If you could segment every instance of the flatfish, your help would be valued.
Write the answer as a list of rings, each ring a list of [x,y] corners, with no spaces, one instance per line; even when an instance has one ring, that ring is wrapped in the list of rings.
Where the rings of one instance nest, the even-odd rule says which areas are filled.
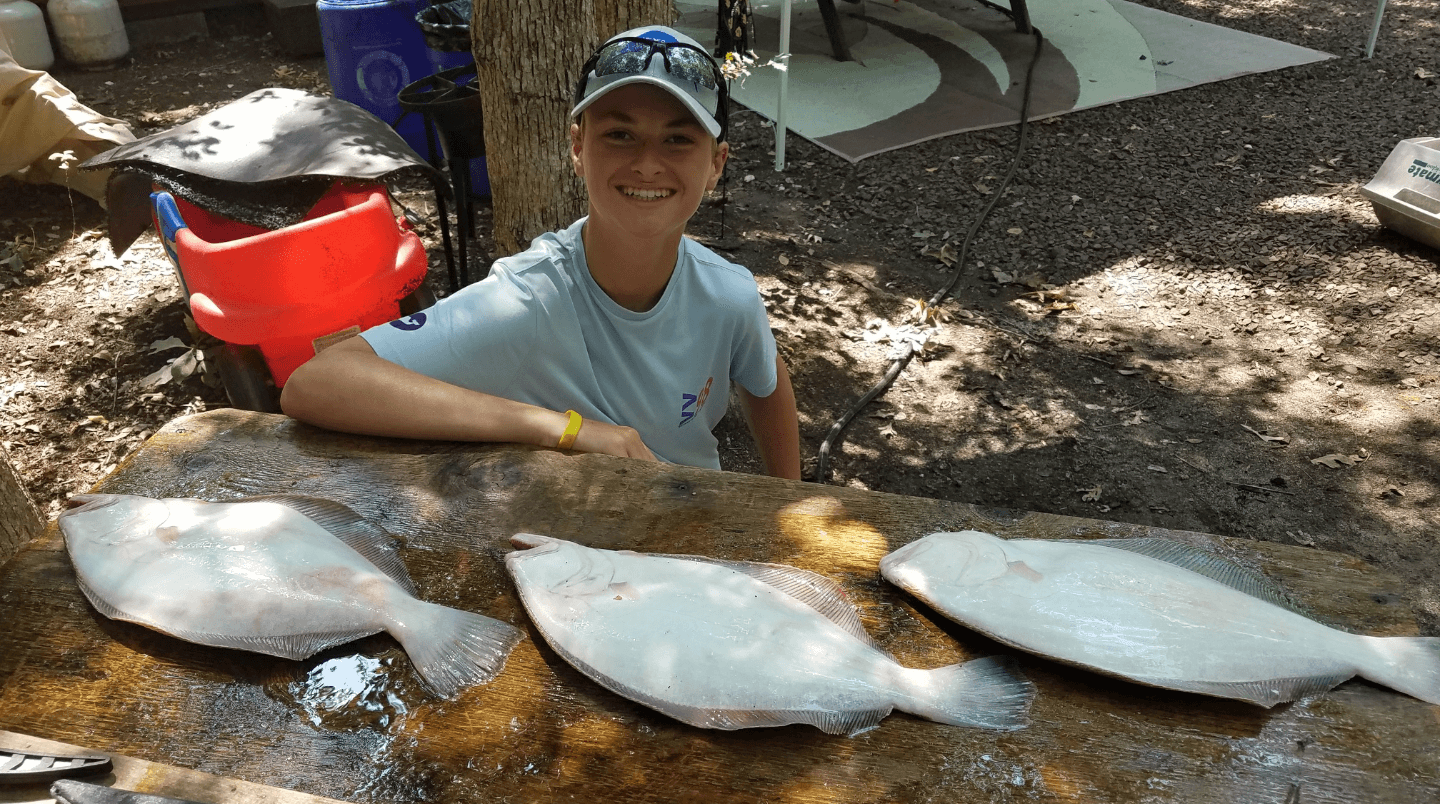
[[[832,734],[855,734],[875,728],[894,708],[947,724],[1014,730],[1025,725],[1034,687],[1016,673],[1010,660],[992,657],[930,670],[904,668],[869,637],[842,589],[825,577],[789,566],[594,549],[560,539],[521,533],[510,539],[519,550],[505,557],[527,611],[546,641],[569,663],[605,688],[693,726],[727,730],[806,723]]]
[[[77,495],[58,519],[81,589],[98,611],[110,618],[134,622],[190,642],[296,659],[384,630],[396,638],[409,655],[427,689],[448,698],[465,686],[489,682],[499,673],[522,632],[499,620],[419,600],[389,533],[335,501],[281,494],[225,503],[108,494]]]
[[[1085,541],[1004,539],[975,531],[930,534],[889,554],[881,562],[882,575],[947,616],[1008,645],[1060,661],[1148,685],[1246,701],[1267,707],[1323,692],[1357,675],[1434,704],[1440,704],[1440,638],[1374,637],[1348,633],[1317,622],[1295,607],[1274,582],[1207,551],[1162,539],[1104,539]]]

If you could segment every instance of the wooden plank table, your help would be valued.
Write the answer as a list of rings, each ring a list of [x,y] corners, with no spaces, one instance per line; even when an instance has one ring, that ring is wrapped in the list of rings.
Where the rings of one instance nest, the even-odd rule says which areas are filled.
[[[1025,537],[1165,536],[1208,546],[1269,573],[1324,619],[1370,634],[1413,635],[1416,625],[1389,577],[1357,559],[1322,551],[1044,514],[1028,514],[759,477],[514,447],[435,444],[338,436],[279,417],[225,409],[178,420],[161,430],[96,489],[101,491],[223,500],[259,493],[301,493],[336,499],[395,532],[423,598],[508,620],[528,632],[499,679],[446,702],[421,690],[406,656],[388,636],[371,637],[298,662],[193,645],[98,615],[81,597],[56,528],[0,569],[0,728],[166,764],[344,800],[384,802],[982,802],[1284,802],[1401,802],[1440,801],[1440,708],[1357,680],[1324,695],[1272,709],[1127,684],[1028,656],[1020,661],[1039,689],[1028,729],[1006,733],[949,727],[898,713],[857,738],[829,736],[807,725],[724,733],[688,727],[605,691],[560,660],[530,627],[502,565],[508,536],[523,529],[598,546],[785,563],[831,575],[851,592],[871,633],[907,666],[932,667],[1007,650],[947,621],[881,579],[876,564],[884,553],[935,530],[972,528]]]
[[[227,804],[339,804],[335,800],[203,773],[111,753],[112,772],[76,779],[81,782],[152,795],[203,802],[223,802]],[[90,752],[82,747],[0,730],[0,746],[11,749],[55,755],[84,755]],[[54,804],[55,799],[49,795],[49,783],[18,785],[0,785],[0,804]]]

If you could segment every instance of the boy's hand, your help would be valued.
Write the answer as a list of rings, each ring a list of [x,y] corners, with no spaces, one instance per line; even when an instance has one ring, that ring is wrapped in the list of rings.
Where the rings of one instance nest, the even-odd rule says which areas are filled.
[[[577,451],[598,453],[653,461],[657,460],[634,428],[611,424],[586,418],[573,444],[573,449]]]

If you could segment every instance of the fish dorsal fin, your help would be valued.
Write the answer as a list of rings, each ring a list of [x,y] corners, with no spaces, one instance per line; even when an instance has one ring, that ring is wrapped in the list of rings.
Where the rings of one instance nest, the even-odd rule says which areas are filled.
[[[78,586],[97,611],[110,619],[135,623],[191,643],[255,652],[295,660],[303,659],[323,650],[378,632],[379,629],[359,632],[346,631],[252,636],[212,633],[177,628],[126,613],[108,602],[87,583],[83,576],[77,576]]]
[[[233,502],[269,502],[281,504],[303,515],[341,540],[402,587],[409,595],[418,596],[417,591],[399,554],[397,541],[388,531],[366,519],[348,507],[332,500],[300,495],[278,494],[245,498]]]
[[[730,561],[690,555],[664,555],[663,557],[717,565],[739,572],[768,585],[805,604],[866,644],[889,656],[865,629],[860,619],[858,611],[843,588],[836,582],[820,574],[790,566],[765,563]]]
[[[1280,703],[1296,700],[1325,692],[1354,676],[1353,668],[1348,667],[1334,670],[1318,666],[1315,676],[1287,677],[1246,681],[1216,682],[1186,679],[1134,677],[1130,679],[1144,684],[1213,696],[1241,700],[1268,708]]]
[[[1292,599],[1284,589],[1272,580],[1231,560],[1203,549],[1179,542],[1157,538],[1122,538],[1120,539],[1064,540],[1075,543],[1090,544],[1125,550],[1159,560],[1204,576],[1263,601],[1308,617],[1312,615]]]

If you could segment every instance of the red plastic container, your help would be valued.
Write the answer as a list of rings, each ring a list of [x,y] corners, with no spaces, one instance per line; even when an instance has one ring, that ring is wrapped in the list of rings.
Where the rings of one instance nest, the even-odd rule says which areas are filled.
[[[172,200],[185,227],[173,231],[174,256],[196,326],[228,344],[257,346],[277,388],[283,387],[292,372],[336,336],[399,318],[402,300],[421,293],[428,265],[423,245],[404,219],[394,216],[384,185],[337,182],[299,224],[271,231],[225,218],[177,198]],[[156,193],[157,228],[165,234],[162,194]],[[221,364],[233,402],[236,397]]]

